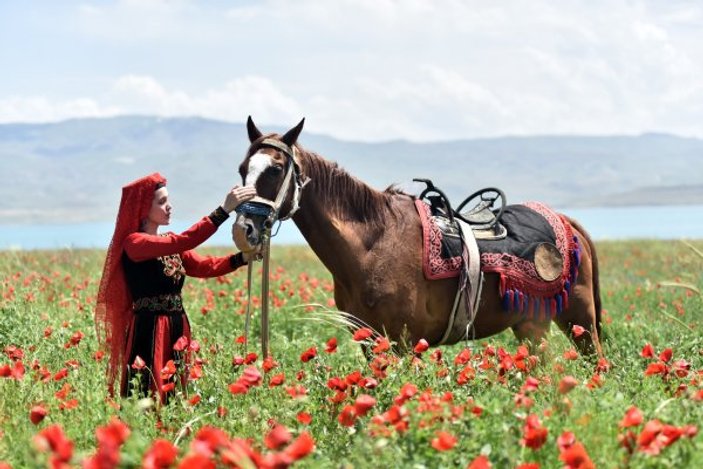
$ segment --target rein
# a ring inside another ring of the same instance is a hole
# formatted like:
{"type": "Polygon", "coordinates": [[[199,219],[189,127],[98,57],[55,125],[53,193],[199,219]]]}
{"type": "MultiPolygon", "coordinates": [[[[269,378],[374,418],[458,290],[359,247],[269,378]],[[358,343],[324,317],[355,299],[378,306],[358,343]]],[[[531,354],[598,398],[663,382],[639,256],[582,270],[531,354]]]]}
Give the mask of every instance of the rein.
{"type": "MultiPolygon", "coordinates": [[[[300,199],[303,188],[311,179],[301,177],[297,155],[297,149],[277,140],[268,138],[260,142],[265,146],[270,146],[280,150],[286,155],[289,163],[284,180],[274,201],[261,197],[255,197],[250,201],[243,203],[236,209],[237,213],[266,216],[263,226],[262,235],[262,251],[263,259],[261,289],[261,332],[262,354],[264,359],[270,356],[269,343],[270,328],[269,323],[269,286],[271,229],[276,221],[281,222],[290,218],[300,209],[300,199]],[[279,218],[279,212],[288,194],[290,182],[294,176],[294,192],[291,204],[291,209],[285,217],[279,218]]],[[[253,264],[250,260],[248,264],[247,281],[247,302],[245,323],[244,344],[246,350],[248,346],[248,338],[251,313],[251,295],[253,264]]]]}

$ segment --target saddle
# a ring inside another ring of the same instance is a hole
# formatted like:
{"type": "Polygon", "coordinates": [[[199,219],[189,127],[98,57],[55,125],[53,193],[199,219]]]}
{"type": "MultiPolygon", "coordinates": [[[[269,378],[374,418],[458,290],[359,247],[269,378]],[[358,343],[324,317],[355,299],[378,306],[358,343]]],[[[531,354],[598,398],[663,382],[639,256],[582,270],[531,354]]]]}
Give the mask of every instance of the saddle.
{"type": "Polygon", "coordinates": [[[423,229],[423,270],[428,280],[460,276],[463,247],[462,239],[473,236],[480,252],[480,272],[498,274],[500,278],[499,292],[506,310],[534,314],[554,315],[566,308],[571,287],[576,280],[580,258],[580,246],[568,220],[545,205],[537,202],[506,206],[503,192],[495,188],[481,189],[468,197],[454,210],[443,192],[428,179],[415,179],[428,185],[415,202],[423,229]],[[463,207],[476,198],[481,198],[475,205],[464,211],[463,207]]]}
{"type": "Polygon", "coordinates": [[[460,238],[459,229],[455,220],[461,220],[470,227],[476,239],[481,240],[497,240],[504,239],[507,235],[507,229],[501,222],[501,218],[506,206],[506,198],[502,190],[490,187],[479,190],[470,195],[454,210],[445,194],[428,179],[412,179],[416,182],[423,182],[427,186],[419,196],[420,200],[426,200],[430,206],[432,216],[445,235],[460,238]],[[474,206],[462,211],[472,200],[479,198],[478,203],[474,206]],[[500,207],[494,207],[499,200],[500,207]]]}

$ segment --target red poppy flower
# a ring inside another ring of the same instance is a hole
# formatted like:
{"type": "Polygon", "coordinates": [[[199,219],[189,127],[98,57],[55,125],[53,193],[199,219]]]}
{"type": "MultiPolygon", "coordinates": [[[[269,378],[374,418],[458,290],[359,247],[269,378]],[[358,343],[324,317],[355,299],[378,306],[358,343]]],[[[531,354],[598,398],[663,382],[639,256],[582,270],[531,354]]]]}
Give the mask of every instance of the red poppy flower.
{"type": "Polygon", "coordinates": [[[337,338],[335,337],[331,337],[326,343],[325,353],[332,353],[336,352],[337,348],[337,338]]]}
{"type": "Polygon", "coordinates": [[[233,357],[232,364],[233,366],[237,367],[242,365],[243,363],[244,365],[244,358],[240,356],[236,355],[238,356],[233,357]]]}
{"type": "Polygon", "coordinates": [[[195,381],[201,378],[203,375],[202,367],[199,365],[195,365],[189,368],[189,378],[191,381],[195,381]]]}
{"type": "Polygon", "coordinates": [[[595,466],[583,446],[580,442],[576,442],[568,448],[560,453],[559,457],[566,465],[566,469],[593,469],[595,466]]]}
{"type": "Polygon", "coordinates": [[[185,336],[180,336],[176,341],[173,346],[173,350],[178,352],[182,352],[184,350],[188,347],[188,338],[185,336]]]}
{"type": "Polygon", "coordinates": [[[276,423],[269,433],[265,436],[264,440],[264,444],[270,449],[275,450],[280,448],[285,445],[291,440],[292,436],[289,430],[284,426],[276,423]]]}
{"type": "Polygon", "coordinates": [[[664,362],[669,362],[673,356],[673,352],[671,348],[667,348],[661,352],[659,356],[659,359],[664,362]]]}
{"type": "Polygon", "coordinates": [[[536,415],[532,414],[526,418],[526,422],[523,431],[523,438],[520,442],[525,446],[535,450],[539,449],[546,441],[548,433],[548,429],[541,425],[539,419],[536,415]]]}
{"type": "Polygon", "coordinates": [[[40,451],[44,452],[48,450],[52,452],[56,462],[69,462],[73,454],[73,442],[66,437],[60,425],[55,424],[47,427],[39,432],[33,439],[35,444],[40,451]]]}
{"type": "Polygon", "coordinates": [[[470,359],[471,357],[471,353],[470,349],[466,348],[465,348],[455,357],[454,362],[455,365],[463,365],[467,363],[470,359]]]}
{"type": "Polygon", "coordinates": [[[531,376],[528,376],[522,388],[524,390],[522,391],[531,392],[537,390],[539,386],[539,380],[531,376]]]}
{"type": "Polygon", "coordinates": [[[573,445],[576,441],[574,433],[569,431],[564,431],[557,439],[557,445],[560,452],[564,451],[573,445]]]}
{"type": "Polygon", "coordinates": [[[144,455],[142,462],[142,469],[164,469],[169,467],[174,464],[179,451],[170,441],[163,439],[156,439],[144,455]]]}
{"type": "Polygon", "coordinates": [[[63,368],[57,372],[53,377],[54,382],[55,381],[59,381],[63,379],[67,376],[68,376],[68,372],[67,368],[63,368]]]}
{"type": "Polygon", "coordinates": [[[249,388],[250,387],[245,384],[238,381],[235,383],[230,384],[227,388],[232,394],[245,394],[249,392],[249,388]]]}
{"type": "Polygon", "coordinates": [[[262,380],[262,375],[256,367],[246,367],[242,375],[241,380],[245,381],[248,386],[256,386],[261,384],[262,380]]]}
{"type": "Polygon", "coordinates": [[[317,349],[313,346],[301,354],[300,359],[303,362],[307,362],[316,357],[317,353],[317,349]]]}
{"type": "Polygon", "coordinates": [[[431,446],[438,451],[446,451],[452,449],[456,444],[458,440],[455,436],[450,433],[443,431],[437,431],[435,437],[431,441],[431,446]]]}
{"type": "Polygon", "coordinates": [[[181,460],[178,466],[179,469],[215,469],[216,467],[215,463],[207,457],[201,454],[189,454],[181,460]]]}
{"type": "Polygon", "coordinates": [[[350,405],[346,405],[342,410],[338,416],[338,420],[341,425],[349,427],[353,426],[356,419],[356,416],[354,407],[350,405]]]}
{"type": "Polygon", "coordinates": [[[631,406],[626,412],[623,418],[619,424],[619,427],[623,428],[627,428],[640,425],[643,421],[643,416],[640,410],[635,406],[631,406]]]}
{"type": "Polygon", "coordinates": [[[162,368],[161,373],[161,379],[164,381],[171,379],[171,377],[175,374],[177,370],[175,364],[172,360],[168,360],[165,366],[162,368]]]}
{"type": "Polygon", "coordinates": [[[359,386],[365,389],[372,389],[377,388],[378,384],[377,380],[371,377],[366,377],[362,379],[361,379],[358,384],[359,386]]]}
{"type": "Polygon", "coordinates": [[[39,424],[46,416],[48,413],[46,409],[43,405],[34,405],[30,410],[30,415],[29,417],[31,422],[35,425],[39,424]]]}
{"type": "Polygon", "coordinates": [[[413,350],[415,354],[420,354],[428,350],[429,346],[428,342],[423,338],[418,341],[413,350]]]}
{"type": "Polygon", "coordinates": [[[398,405],[402,405],[406,401],[414,396],[418,392],[417,388],[414,384],[410,383],[406,383],[401,387],[399,395],[393,401],[398,405]]]}
{"type": "Polygon", "coordinates": [[[664,362],[658,362],[650,363],[645,371],[645,376],[648,376],[660,374],[665,377],[668,373],[668,368],[664,362]]]}
{"type": "Polygon", "coordinates": [[[558,390],[560,394],[566,394],[572,390],[572,389],[578,385],[578,381],[574,377],[570,376],[564,376],[560,381],[558,386],[558,390]]]}
{"type": "Polygon", "coordinates": [[[139,371],[145,368],[146,364],[143,359],[139,356],[137,355],[132,365],[131,364],[132,369],[138,370],[139,371]]]}
{"type": "Polygon", "coordinates": [[[377,403],[376,399],[369,395],[365,394],[360,394],[357,398],[354,405],[354,409],[357,416],[363,416],[377,403]]]}
{"type": "Polygon", "coordinates": [[[308,432],[302,432],[295,441],[288,446],[284,451],[285,454],[292,458],[294,462],[306,456],[314,451],[315,447],[314,441],[308,432]]]}
{"type": "Polygon", "coordinates": [[[278,366],[278,362],[275,361],[272,356],[268,356],[263,360],[262,364],[262,368],[265,373],[267,373],[278,366]]]}
{"type": "Polygon", "coordinates": [[[228,438],[224,431],[218,428],[211,426],[203,426],[197,433],[194,439],[191,443],[191,450],[196,453],[209,457],[219,449],[227,444],[228,438]]]}
{"type": "Polygon", "coordinates": [[[572,348],[568,350],[563,354],[564,359],[569,360],[574,360],[578,359],[578,352],[574,349],[572,348]]]}
{"type": "Polygon", "coordinates": [[[312,415],[304,411],[301,411],[297,414],[296,418],[301,424],[308,425],[312,422],[312,415]]]}
{"type": "Polygon", "coordinates": [[[198,393],[188,400],[188,403],[192,406],[194,406],[198,404],[201,400],[201,397],[198,393]]]}
{"type": "Polygon", "coordinates": [[[175,384],[174,382],[170,382],[161,386],[161,392],[166,393],[173,391],[175,388],[175,384]]]}
{"type": "Polygon", "coordinates": [[[251,352],[247,354],[243,361],[244,364],[251,364],[256,362],[258,358],[258,356],[256,353],[252,352],[251,352]]]}
{"type": "Polygon", "coordinates": [[[488,458],[484,455],[479,455],[470,463],[467,469],[491,469],[492,466],[488,458]]]}
{"type": "Polygon", "coordinates": [[[572,333],[575,338],[577,338],[584,334],[586,331],[586,329],[579,325],[573,325],[572,328],[572,333]]]}
{"type": "Polygon", "coordinates": [[[95,432],[99,448],[116,449],[123,445],[131,432],[127,425],[116,417],[113,416],[110,422],[106,425],[98,428],[95,432]]]}
{"type": "Polygon", "coordinates": [[[379,354],[390,350],[391,346],[390,342],[385,336],[381,336],[376,338],[375,345],[371,351],[375,354],[379,354]]]}
{"type": "Polygon", "coordinates": [[[361,329],[356,330],[353,336],[353,340],[356,341],[362,341],[367,339],[373,335],[373,331],[370,329],[365,327],[359,328],[361,329]]]}
{"type": "Polygon", "coordinates": [[[269,387],[274,387],[282,385],[285,381],[285,375],[284,373],[280,373],[275,375],[271,376],[269,383],[269,387]]]}
{"type": "Polygon", "coordinates": [[[654,350],[651,344],[647,342],[640,353],[640,356],[644,358],[653,358],[655,354],[654,350]]]}

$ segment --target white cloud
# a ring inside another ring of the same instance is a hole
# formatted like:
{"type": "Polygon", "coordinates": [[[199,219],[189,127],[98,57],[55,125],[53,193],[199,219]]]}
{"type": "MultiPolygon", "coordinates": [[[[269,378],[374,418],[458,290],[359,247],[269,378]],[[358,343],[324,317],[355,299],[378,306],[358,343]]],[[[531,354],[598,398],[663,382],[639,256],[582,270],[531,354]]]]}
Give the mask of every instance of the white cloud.
{"type": "Polygon", "coordinates": [[[79,98],[62,101],[54,101],[44,96],[32,96],[28,97],[12,97],[0,99],[0,123],[25,122],[43,122],[63,120],[71,118],[90,117],[101,117],[112,116],[122,113],[122,108],[115,106],[102,106],[92,99],[86,98],[79,98]]]}
{"type": "Polygon", "coordinates": [[[249,114],[255,114],[260,122],[283,122],[295,120],[301,115],[301,106],[293,99],[282,93],[271,80],[265,77],[249,76],[230,81],[221,88],[206,90],[201,94],[189,94],[183,90],[168,90],[152,77],[130,75],[121,78],[116,81],[112,98],[122,103],[126,103],[131,112],[162,115],[164,116],[199,115],[211,118],[241,122],[249,114]]]}
{"type": "Polygon", "coordinates": [[[537,133],[635,133],[653,130],[703,136],[699,123],[703,115],[703,6],[686,2],[660,2],[644,0],[585,1],[573,0],[562,2],[509,0],[505,2],[408,0],[343,0],[334,3],[315,0],[249,2],[223,6],[220,2],[126,0],[81,6],[74,16],[58,22],[75,34],[74,43],[96,45],[115,65],[107,72],[78,55],[67,57],[67,69],[51,71],[57,76],[80,77],[69,80],[47,80],[38,91],[28,93],[6,92],[0,83],[0,120],[53,120],[67,117],[132,113],[203,116],[240,122],[250,113],[263,123],[290,125],[307,115],[307,129],[350,139],[408,138],[418,140],[537,133]],[[89,94],[80,84],[83,77],[93,85],[89,94]]]}

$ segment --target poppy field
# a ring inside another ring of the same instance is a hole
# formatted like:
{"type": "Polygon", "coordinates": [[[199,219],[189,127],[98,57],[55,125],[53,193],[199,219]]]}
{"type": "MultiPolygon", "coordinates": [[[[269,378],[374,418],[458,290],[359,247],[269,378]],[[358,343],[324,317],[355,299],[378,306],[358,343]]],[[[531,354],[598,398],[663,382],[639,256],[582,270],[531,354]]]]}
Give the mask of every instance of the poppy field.
{"type": "MultiPolygon", "coordinates": [[[[181,340],[177,347],[192,358],[188,369],[171,362],[166,373],[187,373],[188,384],[163,406],[148,398],[110,398],[105,385],[106,356],[97,346],[92,314],[105,252],[96,250],[0,252],[0,468],[50,467],[103,468],[116,467],[179,468],[236,467],[451,467],[474,468],[703,467],[703,336],[703,242],[630,241],[597,243],[603,305],[604,359],[581,357],[555,325],[544,342],[531,347],[517,342],[511,331],[486,339],[433,349],[422,340],[395,354],[389,340],[364,327],[351,328],[335,310],[331,276],[307,247],[273,247],[271,263],[271,358],[260,357],[258,321],[259,283],[253,285],[255,307],[248,349],[243,342],[246,301],[246,268],[217,279],[188,279],[182,293],[193,331],[193,342],[181,340]],[[359,345],[366,344],[367,358],[359,345]]],[[[225,254],[225,248],[198,250],[205,254],[225,254]]],[[[133,369],[148,373],[137,361],[133,369]]],[[[260,277],[260,263],[253,276],[260,277]]]]}

